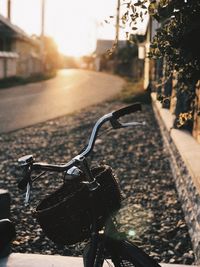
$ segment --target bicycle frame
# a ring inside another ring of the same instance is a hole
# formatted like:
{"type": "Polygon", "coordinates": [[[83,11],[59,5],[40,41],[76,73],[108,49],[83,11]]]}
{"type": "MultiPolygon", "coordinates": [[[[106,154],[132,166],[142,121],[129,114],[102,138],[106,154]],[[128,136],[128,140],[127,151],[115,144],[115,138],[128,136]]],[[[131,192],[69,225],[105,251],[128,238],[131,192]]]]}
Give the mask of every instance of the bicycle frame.
{"type": "MultiPolygon", "coordinates": [[[[90,191],[90,196],[91,198],[95,197],[94,191],[98,188],[98,184],[92,175],[86,159],[87,156],[92,152],[99,130],[104,123],[109,121],[113,129],[123,128],[138,125],[143,125],[146,123],[142,122],[122,123],[118,121],[120,117],[131,113],[136,111],[141,110],[141,105],[138,103],[107,114],[100,118],[95,124],[90,137],[87,145],[85,149],[78,155],[72,158],[68,163],[60,165],[51,164],[43,163],[35,163],[32,155],[24,156],[18,160],[19,164],[23,169],[23,177],[18,185],[21,190],[27,188],[25,202],[27,203],[29,200],[30,192],[32,183],[37,179],[41,177],[41,174],[35,178],[31,178],[32,171],[40,171],[47,172],[45,171],[61,172],[65,173],[75,166],[76,167],[81,167],[85,174],[87,179],[86,183],[90,191]]],[[[85,266],[90,267],[94,266],[99,267],[103,265],[104,257],[104,249],[105,243],[108,233],[112,232],[117,233],[117,232],[110,216],[108,220],[108,225],[105,226],[104,234],[99,234],[97,227],[97,217],[96,210],[94,205],[95,201],[90,201],[91,205],[92,224],[91,233],[91,243],[90,248],[86,254],[85,266]],[[98,256],[98,260],[94,259],[98,256]]]]}
{"type": "MultiPolygon", "coordinates": [[[[107,251],[106,246],[106,239],[111,235],[118,235],[118,232],[112,220],[112,218],[110,215],[105,226],[104,233],[99,233],[98,228],[97,230],[96,217],[95,206],[92,204],[96,202],[95,201],[91,201],[91,213],[93,217],[93,221],[91,231],[91,236],[89,250],[85,252],[85,254],[83,258],[84,263],[84,267],[91,267],[91,266],[95,267],[99,267],[103,266],[103,264],[105,257],[104,253],[107,251]]],[[[93,192],[91,196],[92,198],[93,196],[93,192]]]]}

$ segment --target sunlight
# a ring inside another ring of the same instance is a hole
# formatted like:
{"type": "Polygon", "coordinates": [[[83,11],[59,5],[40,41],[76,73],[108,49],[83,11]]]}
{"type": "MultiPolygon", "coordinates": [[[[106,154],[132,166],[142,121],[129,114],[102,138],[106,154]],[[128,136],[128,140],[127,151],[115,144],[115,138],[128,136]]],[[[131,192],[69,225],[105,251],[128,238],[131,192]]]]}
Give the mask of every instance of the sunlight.
{"type": "Polygon", "coordinates": [[[89,33],[87,34],[88,33],[81,34],[77,28],[76,29],[76,25],[73,25],[73,30],[74,31],[70,32],[66,30],[63,32],[58,32],[52,35],[58,46],[59,51],[64,54],[71,56],[79,57],[90,53],[94,50],[95,46],[95,44],[93,40],[89,38],[89,33]]]}
{"type": "MultiPolygon", "coordinates": [[[[78,0],[73,2],[72,1],[60,0],[56,6],[56,13],[55,10],[55,0],[46,0],[46,11],[45,32],[50,34],[54,39],[58,46],[59,51],[64,54],[71,56],[79,57],[84,55],[91,54],[95,50],[97,38],[108,39],[115,39],[115,18],[111,21],[110,25],[103,23],[104,19],[108,19],[110,15],[116,15],[116,8],[117,0],[111,0],[110,1],[104,0],[86,0],[82,1],[78,0]]],[[[125,32],[128,30],[126,29],[120,31],[120,39],[124,40],[126,36],[125,32]]]]}
{"type": "MultiPolygon", "coordinates": [[[[108,20],[110,16],[116,16],[116,10],[117,0],[78,0],[74,1],[60,0],[45,0],[45,21],[44,34],[51,37],[56,41],[59,51],[65,55],[78,57],[90,54],[95,50],[97,39],[115,39],[115,17],[110,24],[105,24],[103,20],[108,20]]],[[[30,35],[32,34],[41,35],[41,0],[12,0],[12,16],[11,21],[30,35]],[[27,12],[22,12],[23,9],[27,12]]],[[[6,8],[7,0],[0,0],[0,12],[6,16],[6,8]]],[[[125,31],[120,31],[120,39],[126,39],[125,31]]]]}
{"type": "Polygon", "coordinates": [[[73,40],[70,39],[70,40],[67,44],[63,42],[60,42],[60,38],[58,36],[57,38],[55,38],[57,44],[58,42],[58,49],[62,54],[75,57],[79,57],[92,53],[92,49],[88,49],[90,48],[85,44],[84,46],[80,46],[75,39],[73,40]]]}
{"type": "Polygon", "coordinates": [[[93,52],[95,48],[96,35],[94,19],[88,6],[82,3],[81,1],[79,5],[76,3],[65,1],[60,1],[56,8],[56,15],[55,12],[55,2],[52,0],[48,0],[46,6],[46,32],[50,32],[52,37],[54,38],[58,46],[59,51],[67,55],[79,57],[93,52]]]}

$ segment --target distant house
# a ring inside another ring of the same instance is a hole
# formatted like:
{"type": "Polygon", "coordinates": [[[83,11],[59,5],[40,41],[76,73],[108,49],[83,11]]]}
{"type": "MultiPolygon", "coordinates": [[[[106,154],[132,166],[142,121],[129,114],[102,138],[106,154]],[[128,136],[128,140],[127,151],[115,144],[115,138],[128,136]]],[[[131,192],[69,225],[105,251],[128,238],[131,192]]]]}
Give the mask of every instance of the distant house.
{"type": "Polygon", "coordinates": [[[15,25],[12,24],[8,19],[1,15],[0,16],[0,79],[7,78],[15,76],[22,77],[29,77],[41,72],[41,61],[39,55],[40,50],[40,46],[38,42],[29,37],[24,31],[15,25]]]}
{"type": "Polygon", "coordinates": [[[154,75],[154,70],[155,72],[154,66],[151,65],[151,62],[148,56],[148,54],[150,51],[150,44],[156,32],[156,31],[160,26],[160,24],[155,20],[153,20],[149,18],[147,21],[146,25],[144,27],[142,32],[139,33],[141,34],[136,35],[136,37],[138,41],[138,58],[144,60],[144,89],[147,89],[151,81],[151,76],[154,75]]]}
{"type": "Polygon", "coordinates": [[[137,80],[141,79],[143,77],[144,67],[144,57],[142,60],[137,58],[138,50],[137,45],[133,43],[126,40],[119,40],[118,43],[117,48],[114,40],[101,40],[101,39],[97,41],[95,56],[95,70],[98,71],[104,70],[109,72],[131,77],[137,80]]]}
{"type": "MultiPolygon", "coordinates": [[[[102,57],[110,52],[108,51],[111,50],[115,47],[115,41],[113,40],[98,39],[96,44],[95,57],[94,66],[95,64],[95,70],[97,71],[101,71],[103,67],[111,70],[112,69],[112,65],[114,64],[112,60],[108,60],[107,62],[103,62],[102,57]]],[[[126,46],[126,40],[120,40],[118,43],[118,48],[121,48],[126,46]]]]}
{"type": "MultiPolygon", "coordinates": [[[[115,42],[114,40],[98,39],[97,42],[96,46],[96,50],[95,52],[97,56],[103,55],[105,53],[110,50],[115,46],[115,42]]],[[[121,48],[126,46],[126,42],[128,41],[124,40],[119,40],[118,43],[118,47],[121,48]]]]}

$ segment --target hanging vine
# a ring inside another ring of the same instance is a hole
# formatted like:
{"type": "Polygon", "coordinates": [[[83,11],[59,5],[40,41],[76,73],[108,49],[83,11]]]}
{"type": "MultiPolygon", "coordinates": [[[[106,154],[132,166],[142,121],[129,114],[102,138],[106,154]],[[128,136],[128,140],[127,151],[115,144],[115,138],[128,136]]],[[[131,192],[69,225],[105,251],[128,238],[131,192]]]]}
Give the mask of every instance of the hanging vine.
{"type": "MultiPolygon", "coordinates": [[[[186,128],[191,130],[193,121],[195,90],[196,83],[200,78],[200,0],[152,0],[149,4],[145,1],[138,1],[130,1],[126,2],[128,10],[122,18],[124,22],[128,21],[128,15],[131,19],[135,29],[137,25],[137,19],[144,16],[144,10],[148,8],[149,15],[160,23],[160,27],[153,39],[150,49],[149,57],[153,59],[164,59],[165,65],[165,70],[162,83],[164,83],[168,81],[176,71],[177,77],[177,81],[175,89],[177,101],[175,111],[176,118],[174,124],[175,127],[180,128],[186,128]],[[139,7],[141,11],[137,11],[139,7]]],[[[161,95],[160,98],[163,99],[169,98],[169,95],[161,95]]]]}
{"type": "Polygon", "coordinates": [[[149,12],[161,25],[156,34],[151,45],[150,57],[156,59],[161,57],[165,59],[165,63],[168,67],[164,77],[165,81],[174,71],[177,73],[176,94],[177,101],[175,111],[176,118],[174,124],[175,127],[180,128],[186,128],[192,130],[194,108],[195,88],[197,82],[200,77],[200,42],[199,38],[200,34],[200,0],[162,0],[160,1],[152,1],[149,6],[149,12]]]}

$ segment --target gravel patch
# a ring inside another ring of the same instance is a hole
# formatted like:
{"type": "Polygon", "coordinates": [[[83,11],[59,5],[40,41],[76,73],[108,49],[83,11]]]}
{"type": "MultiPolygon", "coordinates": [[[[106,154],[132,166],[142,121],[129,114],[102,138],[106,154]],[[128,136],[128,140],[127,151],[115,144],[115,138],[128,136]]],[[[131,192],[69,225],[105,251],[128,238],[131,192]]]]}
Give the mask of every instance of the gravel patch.
{"type": "MultiPolygon", "coordinates": [[[[96,166],[96,162],[103,162],[111,166],[119,178],[124,200],[122,207],[116,217],[121,231],[125,232],[132,241],[160,262],[187,264],[194,264],[194,256],[190,239],[180,203],[178,199],[169,162],[169,156],[166,150],[156,121],[150,105],[145,105],[142,111],[129,116],[129,120],[146,121],[148,125],[127,129],[123,129],[112,131],[108,134],[99,137],[93,153],[92,164],[96,166]]],[[[6,188],[10,191],[12,200],[11,215],[12,219],[16,225],[17,237],[12,246],[13,252],[71,255],[79,255],[83,245],[59,247],[44,236],[41,229],[32,216],[32,210],[28,207],[23,207],[23,197],[17,188],[18,171],[17,166],[17,159],[21,156],[27,154],[33,154],[37,161],[45,161],[49,163],[65,163],[80,151],[85,145],[95,120],[101,116],[124,105],[120,102],[108,102],[81,111],[72,115],[65,116],[10,133],[0,135],[0,188],[6,188]]],[[[60,184],[62,180],[61,175],[50,173],[39,180],[35,186],[32,196],[32,207],[34,207],[45,194],[54,191],[60,184]]]]}

